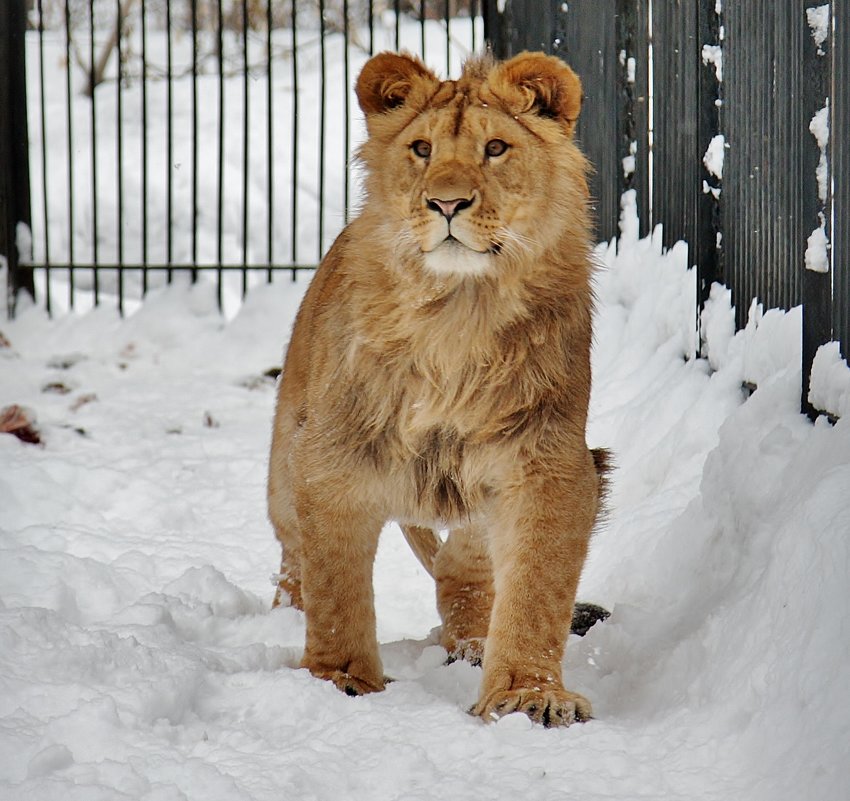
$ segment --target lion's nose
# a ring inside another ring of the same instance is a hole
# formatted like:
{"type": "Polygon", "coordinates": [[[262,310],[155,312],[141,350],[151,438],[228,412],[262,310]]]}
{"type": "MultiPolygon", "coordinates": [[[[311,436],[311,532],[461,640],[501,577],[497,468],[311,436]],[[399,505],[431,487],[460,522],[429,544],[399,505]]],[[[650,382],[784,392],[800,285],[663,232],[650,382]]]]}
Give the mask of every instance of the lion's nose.
{"type": "Polygon", "coordinates": [[[458,198],[450,200],[444,200],[436,198],[428,198],[427,205],[429,209],[439,212],[450,222],[458,212],[471,206],[474,201],[470,198],[458,198]]]}

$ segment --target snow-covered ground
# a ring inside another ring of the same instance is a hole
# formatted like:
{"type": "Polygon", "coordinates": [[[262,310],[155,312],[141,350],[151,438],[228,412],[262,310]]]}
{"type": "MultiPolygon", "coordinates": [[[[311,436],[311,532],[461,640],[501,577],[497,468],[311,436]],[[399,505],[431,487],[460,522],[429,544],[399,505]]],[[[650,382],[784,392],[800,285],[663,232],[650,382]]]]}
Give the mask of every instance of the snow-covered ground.
{"type": "Polygon", "coordinates": [[[0,435],[0,798],[53,799],[505,799],[845,799],[850,785],[850,539],[850,419],[812,424],[798,413],[800,313],[767,312],[733,339],[727,293],[716,291],[706,324],[712,361],[685,359],[691,343],[693,281],[683,244],[662,255],[658,238],[638,242],[627,231],[618,248],[602,246],[590,441],[617,454],[609,521],[596,536],[580,595],[613,609],[611,618],[568,646],[565,668],[570,685],[594,700],[596,720],[564,730],[545,730],[514,714],[490,726],[464,713],[475,698],[481,672],[463,662],[446,666],[437,639],[432,586],[394,527],[385,530],[375,573],[380,639],[386,670],[398,679],[381,695],[352,699],[296,668],[303,643],[304,617],[292,608],[270,609],[278,549],[264,513],[264,482],[275,384],[262,373],[278,363],[304,283],[256,287],[229,323],[217,313],[212,285],[177,284],[157,291],[137,313],[123,320],[110,308],[50,320],[36,307],[1,325],[10,346],[0,351],[0,406],[20,402],[35,412],[43,446],[0,435]],[[755,377],[759,388],[746,399],[741,381],[755,377]]]}
{"type": "MultiPolygon", "coordinates": [[[[579,596],[612,609],[611,618],[569,643],[565,664],[568,685],[593,700],[596,720],[564,730],[545,730],[514,714],[488,726],[464,712],[476,697],[481,671],[461,662],[447,666],[437,638],[433,586],[392,525],[384,532],[375,571],[379,634],[386,671],[398,679],[382,694],[352,699],[297,669],[304,638],[304,616],[291,608],[270,609],[280,551],[265,516],[264,486],[275,385],[264,373],[278,365],[306,280],[253,286],[241,307],[236,292],[219,315],[214,287],[204,280],[157,288],[136,312],[122,320],[108,299],[96,310],[49,319],[39,307],[0,323],[0,406],[22,404],[36,417],[41,447],[0,434],[0,797],[5,801],[195,801],[341,801],[488,799],[844,801],[850,792],[850,373],[834,347],[821,352],[815,390],[842,419],[812,423],[799,414],[800,313],[752,310],[749,328],[735,335],[728,291],[716,286],[705,317],[706,359],[688,359],[694,348],[694,279],[683,243],[662,254],[659,236],[637,241],[632,207],[627,203],[621,240],[600,248],[590,445],[610,447],[617,458],[608,519],[595,538],[579,596]]],[[[76,158],[78,255],[88,246],[86,148],[76,158]]],[[[114,248],[114,172],[103,166],[102,256],[114,248]]],[[[127,168],[127,253],[138,250],[138,171],[127,168]]],[[[65,165],[63,137],[49,143],[50,180],[62,185],[65,165]]],[[[250,206],[259,211],[255,253],[263,257],[262,181],[250,206]]],[[[305,251],[317,248],[315,218],[302,230],[305,251]]],[[[275,247],[285,254],[290,246],[284,224],[275,230],[275,247]]],[[[327,233],[341,224],[333,190],[327,233]]],[[[202,213],[204,249],[216,219],[202,213]]],[[[187,227],[180,216],[178,252],[185,255],[187,227]]],[[[328,165],[328,185],[339,187],[339,168],[328,165]]],[[[67,229],[53,243],[55,257],[71,236],[67,229]]],[[[63,114],[60,82],[50,115],[63,114]]],[[[189,184],[175,167],[182,205],[189,184]]],[[[228,110],[239,130],[237,93],[228,110]]],[[[239,195],[225,216],[239,220],[239,195]]],[[[274,179],[286,188],[286,159],[274,179]]],[[[239,250],[237,227],[224,245],[239,250]]],[[[162,228],[151,234],[152,247],[161,248],[162,228]]],[[[66,215],[61,201],[47,215],[66,215]]],[[[215,184],[201,187],[205,204],[215,184]]],[[[128,132],[128,154],[139,148],[128,132]]]]}

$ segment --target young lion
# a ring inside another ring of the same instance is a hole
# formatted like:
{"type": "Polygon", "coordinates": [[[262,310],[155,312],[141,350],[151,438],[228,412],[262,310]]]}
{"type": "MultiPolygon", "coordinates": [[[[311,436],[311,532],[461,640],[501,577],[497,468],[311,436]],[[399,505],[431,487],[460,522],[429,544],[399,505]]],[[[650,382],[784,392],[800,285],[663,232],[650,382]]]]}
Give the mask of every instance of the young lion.
{"type": "Polygon", "coordinates": [[[303,666],[351,695],[379,691],[385,686],[375,629],[371,567],[384,521],[399,520],[410,543],[436,579],[443,645],[452,656],[484,661],[480,698],[472,711],[487,720],[517,710],[549,726],[590,718],[591,703],[562,685],[561,665],[575,594],[599,504],[603,455],[587,449],[585,431],[590,385],[591,307],[587,162],[571,139],[583,96],[579,79],[560,59],[527,52],[501,64],[484,57],[468,62],[459,81],[441,81],[416,58],[384,52],[365,64],[355,87],[370,135],[358,154],[366,170],[366,200],[360,215],[341,233],[313,279],[295,323],[278,395],[268,482],[269,514],[284,551],[278,590],[306,612],[307,630],[303,666]],[[444,545],[433,531],[451,528],[444,545]]]}

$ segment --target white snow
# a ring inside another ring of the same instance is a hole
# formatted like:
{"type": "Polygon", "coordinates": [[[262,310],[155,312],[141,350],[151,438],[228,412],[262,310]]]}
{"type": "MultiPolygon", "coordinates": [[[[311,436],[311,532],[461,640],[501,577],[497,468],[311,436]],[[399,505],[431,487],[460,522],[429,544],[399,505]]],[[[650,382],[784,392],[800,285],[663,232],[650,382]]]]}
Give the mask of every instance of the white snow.
{"type": "Polygon", "coordinates": [[[717,81],[722,83],[723,77],[722,69],[723,67],[723,51],[722,46],[716,45],[704,44],[702,48],[702,60],[705,65],[712,64],[714,68],[717,81]]]}
{"type": "MultiPolygon", "coordinates": [[[[815,138],[820,151],[819,161],[816,171],[819,198],[822,205],[826,205],[828,198],[828,188],[830,177],[827,153],[830,135],[829,108],[828,97],[825,106],[817,111],[810,122],[809,129],[815,138]]],[[[804,258],[806,268],[815,272],[825,273],[829,271],[829,241],[826,231],[826,217],[822,210],[818,215],[820,223],[818,227],[813,230],[808,239],[804,258]]]]}
{"type": "Polygon", "coordinates": [[[827,152],[830,136],[829,105],[829,99],[827,98],[825,106],[817,111],[810,122],[809,129],[816,140],[820,153],[820,158],[816,173],[818,184],[818,192],[821,203],[827,203],[829,175],[827,152]]]}
{"type": "Polygon", "coordinates": [[[822,46],[829,34],[830,20],[830,4],[826,3],[816,7],[811,7],[806,9],[807,22],[811,30],[811,34],[818,48],[818,55],[824,55],[825,51],[822,46]]]}
{"type": "Polygon", "coordinates": [[[841,356],[838,343],[832,342],[820,347],[816,353],[812,369],[809,396],[809,400],[816,408],[825,410],[837,417],[847,418],[850,414],[850,370],[845,360],[841,356]]]}
{"type": "Polygon", "coordinates": [[[710,142],[703,157],[703,163],[710,174],[717,178],[722,180],[725,157],[726,142],[724,134],[718,134],[713,137],[710,142]]]}
{"type": "Polygon", "coordinates": [[[819,214],[821,223],[818,227],[814,229],[807,239],[807,247],[804,256],[806,269],[820,273],[828,273],[830,265],[828,248],[829,242],[825,229],[825,218],[823,214],[819,214]]]}
{"type": "Polygon", "coordinates": [[[12,347],[0,352],[0,405],[19,403],[37,411],[43,448],[0,436],[0,598],[0,795],[5,799],[442,799],[475,795],[491,799],[758,799],[840,798],[850,782],[850,638],[847,631],[850,500],[850,414],[846,413],[847,377],[834,351],[828,357],[828,387],[841,387],[842,420],[813,426],[798,413],[800,314],[753,310],[747,331],[733,334],[728,291],[715,290],[704,326],[710,360],[691,359],[694,279],[684,244],[662,253],[660,234],[637,241],[633,206],[626,205],[621,241],[601,246],[590,444],[612,447],[617,459],[608,521],[595,540],[579,594],[613,609],[612,618],[569,645],[565,666],[570,685],[594,699],[596,720],[562,731],[545,731],[514,715],[491,727],[464,714],[476,695],[480,672],[464,663],[443,666],[431,585],[393,526],[384,533],[375,574],[380,639],[386,670],[398,679],[382,694],[353,700],[296,668],[303,643],[304,617],[292,608],[269,610],[279,552],[264,513],[264,479],[274,387],[261,373],[277,363],[305,283],[255,287],[230,323],[217,314],[211,285],[179,283],[156,291],[137,313],[122,321],[110,307],[50,320],[36,307],[1,325],[12,347]],[[742,381],[757,381],[758,390],[745,402],[742,381]],[[45,389],[58,382],[71,390],[64,396],[45,389]]]}

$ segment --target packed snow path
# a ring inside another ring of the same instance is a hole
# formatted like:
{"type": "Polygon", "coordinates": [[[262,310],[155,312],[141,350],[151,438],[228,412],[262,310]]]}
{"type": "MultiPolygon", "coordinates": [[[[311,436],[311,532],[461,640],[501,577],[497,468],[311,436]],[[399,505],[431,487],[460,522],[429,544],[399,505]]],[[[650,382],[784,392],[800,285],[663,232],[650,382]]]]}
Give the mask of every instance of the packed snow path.
{"type": "Polygon", "coordinates": [[[0,407],[20,403],[36,414],[42,447],[0,435],[0,796],[4,801],[351,800],[679,799],[835,801],[850,798],[850,418],[813,425],[798,414],[800,312],[754,314],[748,330],[733,337],[727,293],[715,292],[706,321],[710,360],[691,360],[693,280],[682,245],[662,256],[658,239],[638,242],[627,232],[619,250],[601,247],[590,445],[611,447],[616,457],[610,517],[595,539],[579,596],[611,608],[612,618],[567,645],[567,685],[593,699],[596,720],[564,730],[545,730],[514,714],[488,726],[464,712],[475,699],[481,671],[461,662],[448,665],[437,642],[433,587],[393,526],[384,531],[375,574],[380,639],[386,671],[397,679],[383,694],[352,699],[296,668],[303,645],[304,617],[293,608],[270,609],[279,552],[264,511],[264,484],[275,383],[263,374],[280,360],[304,283],[255,288],[234,320],[220,318],[211,286],[179,284],[156,292],[137,313],[123,321],[108,307],[51,321],[35,308],[0,326],[10,345],[0,350],[0,407]],[[758,391],[746,399],[742,380],[758,381],[758,391]]]}

